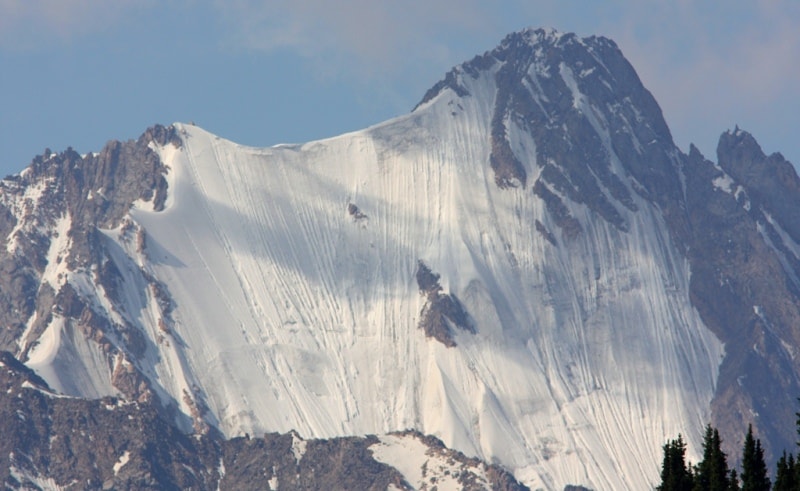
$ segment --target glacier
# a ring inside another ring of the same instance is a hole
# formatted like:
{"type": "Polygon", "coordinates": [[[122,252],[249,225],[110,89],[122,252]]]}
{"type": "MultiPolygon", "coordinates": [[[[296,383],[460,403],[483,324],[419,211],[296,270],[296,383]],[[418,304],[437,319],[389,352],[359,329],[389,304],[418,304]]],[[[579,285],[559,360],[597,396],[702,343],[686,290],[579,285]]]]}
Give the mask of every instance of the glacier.
{"type": "MultiPolygon", "coordinates": [[[[645,489],[656,484],[663,442],[681,432],[689,442],[692,461],[699,454],[702,428],[708,422],[724,346],[702,322],[689,297],[690,267],[670,236],[659,206],[631,192],[634,206],[618,208],[628,230],[602,219],[585,204],[564,200],[584,232],[572,240],[554,240],[533,224],[558,232],[559,226],[530,185],[500,188],[489,165],[491,124],[498,90],[495,67],[459,80],[468,96],[446,88],[408,114],[364,130],[310,143],[259,148],[239,145],[190,124],[174,124],[182,144],[150,144],[167,168],[168,194],[162,211],[141,199],[119,227],[102,230],[111,259],[122,276],[122,303],[114,303],[92,286],[94,272],[51,270],[49,283],[70,282],[108,316],[138,326],[148,342],[141,359],[118,358],[113,370],[135,363],[163,401],[171,401],[186,418],[218,429],[226,436],[296,431],[303,439],[378,434],[413,429],[438,437],[449,447],[506,467],[531,488],[561,489],[568,483],[599,489],[645,489]],[[438,275],[444,292],[458,296],[477,332],[454,331],[455,348],[431,339],[418,327],[425,300],[414,278],[420,260],[438,275]],[[169,316],[148,278],[156,278],[170,294],[169,316]]],[[[87,397],[117,394],[99,350],[69,331],[56,315],[41,341],[31,348],[27,363],[60,392],[87,397]]],[[[578,75],[563,65],[558,71],[571,91],[573,107],[588,114],[617,175],[625,175],[610,139],[601,137],[607,126],[574,80],[578,75]]],[[[534,138],[513,119],[505,120],[509,143],[532,183],[541,171],[534,138]]]]}

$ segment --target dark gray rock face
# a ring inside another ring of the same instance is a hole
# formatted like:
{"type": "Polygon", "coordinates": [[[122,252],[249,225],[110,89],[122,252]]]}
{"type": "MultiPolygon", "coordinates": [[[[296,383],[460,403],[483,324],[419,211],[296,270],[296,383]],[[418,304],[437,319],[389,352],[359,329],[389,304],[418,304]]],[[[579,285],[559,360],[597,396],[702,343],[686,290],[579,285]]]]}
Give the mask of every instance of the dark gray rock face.
{"type": "Polygon", "coordinates": [[[714,165],[692,148],[685,165],[687,206],[691,231],[687,256],[692,267],[691,298],[703,320],[725,343],[726,356],[721,366],[716,396],[712,404],[713,423],[721,429],[724,447],[729,455],[739,455],[748,423],[752,424],[765,446],[769,458],[774,459],[785,449],[794,447],[794,436],[787,429],[793,427],[797,396],[800,392],[800,371],[794,351],[800,342],[800,289],[797,250],[794,246],[797,218],[800,214],[800,196],[797,192],[798,177],[792,166],[777,154],[766,158],[751,135],[737,129],[736,133],[723,133],[718,148],[719,167],[714,165]]]}
{"type": "Polygon", "coordinates": [[[378,442],[376,437],[358,438],[354,437],[329,440],[310,440],[306,442],[303,454],[298,460],[291,447],[297,436],[292,434],[268,434],[261,438],[237,438],[225,443],[222,456],[225,463],[225,475],[219,485],[225,489],[257,489],[265,487],[263,482],[273,480],[279,489],[306,490],[326,489],[337,490],[362,489],[367,490],[385,490],[391,485],[398,489],[412,489],[397,470],[373,459],[369,446],[378,442]]]}
{"type": "MultiPolygon", "coordinates": [[[[150,144],[181,146],[174,127],[156,126],[147,130],[137,141],[110,141],[101,152],[82,156],[71,149],[58,154],[48,151],[36,158],[24,172],[0,181],[0,229],[4,246],[0,251],[0,349],[12,351],[24,361],[37,340],[56,315],[65,319],[64,332],[71,336],[80,336],[97,345],[105,357],[111,384],[130,401],[146,402],[153,398],[153,389],[143,371],[148,368],[137,362],[147,349],[147,340],[128,316],[115,321],[92,299],[61,277],[46,277],[46,269],[63,266],[65,270],[84,273],[93,283],[93,287],[115,305],[120,305],[121,296],[146,299],[145,288],[156,292],[162,312],[161,321],[167,331],[171,323],[172,305],[165,287],[130,260],[119,264],[117,246],[107,239],[100,230],[120,227],[139,242],[141,251],[146,245],[143,230],[137,230],[124,218],[135,202],[146,203],[156,212],[163,208],[167,190],[166,169],[150,144]],[[122,268],[138,270],[142,281],[135,284],[125,283],[120,272],[122,268]],[[53,244],[69,244],[54,258],[47,259],[53,244]],[[67,223],[66,228],[59,228],[59,223],[67,223]]],[[[160,401],[161,410],[172,413],[177,401],[160,401]]],[[[67,380],[63,389],[70,393],[71,382],[67,380]]],[[[202,407],[202,394],[197,394],[197,403],[202,407]]]]}
{"type": "Polygon", "coordinates": [[[474,326],[458,298],[453,294],[442,293],[442,288],[439,282],[440,276],[432,271],[423,261],[418,261],[418,267],[415,274],[420,293],[426,297],[426,302],[420,314],[419,327],[425,331],[426,336],[431,337],[449,347],[455,347],[454,333],[451,326],[475,334],[474,326]]]}
{"type": "Polygon", "coordinates": [[[0,433],[0,480],[7,489],[39,489],[41,481],[49,479],[61,486],[73,485],[85,489],[214,489],[218,479],[218,465],[219,443],[205,438],[195,438],[184,434],[165,422],[150,404],[129,403],[112,397],[94,401],[58,396],[50,391],[44,382],[7,352],[2,352],[0,358],[0,433]]]}
{"type": "MultiPolygon", "coordinates": [[[[46,316],[54,294],[58,297],[63,292],[53,292],[40,278],[47,264],[48,249],[54,238],[52,230],[59,217],[70,216],[71,226],[67,233],[72,242],[69,254],[57,260],[67,262],[71,270],[105,264],[104,248],[97,228],[115,228],[136,200],[151,201],[155,210],[162,209],[166,194],[165,169],[154,151],[147,146],[152,142],[180,144],[174,129],[157,126],[148,130],[136,141],[121,142],[112,141],[98,154],[79,155],[71,149],[56,155],[48,151],[34,159],[26,172],[0,181],[0,238],[15,245],[15,254],[5,249],[0,250],[0,340],[0,349],[16,351],[27,321],[36,309],[46,316]],[[35,189],[42,197],[35,200],[27,194],[35,189]]],[[[79,307],[73,304],[68,310],[76,316],[80,314],[79,307]]],[[[39,315],[40,325],[45,327],[44,316],[39,315]]],[[[39,333],[35,327],[31,337],[35,338],[39,333]]]]}
{"type": "Polygon", "coordinates": [[[752,204],[751,208],[759,209],[773,217],[795,242],[800,242],[800,216],[797,212],[800,207],[800,180],[793,165],[787,161],[778,153],[766,156],[752,135],[737,128],[735,131],[722,133],[717,149],[718,162],[721,168],[737,182],[746,185],[748,197],[752,204]]]}
{"type": "Polygon", "coordinates": [[[493,69],[498,90],[491,125],[491,152],[489,164],[495,172],[495,183],[502,188],[530,185],[525,168],[538,168],[538,177],[532,186],[534,193],[543,200],[567,239],[580,233],[579,225],[566,214],[563,199],[586,205],[599,216],[624,232],[628,226],[620,213],[621,209],[637,210],[630,189],[649,200],[655,201],[675,222],[685,215],[678,206],[683,199],[679,173],[680,159],[659,107],[613,41],[602,37],[580,38],[573,34],[561,34],[539,29],[510,34],[499,47],[454,69],[423,98],[423,104],[448,87],[460,95],[470,96],[458,79],[469,76],[476,78],[482,70],[493,69]],[[523,163],[515,154],[508,134],[512,125],[531,136],[536,145],[536,163],[523,163]],[[611,144],[613,155],[606,150],[605,140],[611,144]]]}

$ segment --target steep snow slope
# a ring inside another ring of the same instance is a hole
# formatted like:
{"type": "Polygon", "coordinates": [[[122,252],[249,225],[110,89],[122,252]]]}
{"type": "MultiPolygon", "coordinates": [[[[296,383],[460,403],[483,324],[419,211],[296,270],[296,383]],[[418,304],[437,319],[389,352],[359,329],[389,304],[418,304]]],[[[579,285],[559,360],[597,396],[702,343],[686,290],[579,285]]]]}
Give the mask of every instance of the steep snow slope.
{"type": "MultiPolygon", "coordinates": [[[[186,391],[209,408],[205,418],[228,435],[295,429],[305,437],[376,433],[412,428],[441,437],[448,446],[507,465],[529,485],[555,488],[575,482],[603,489],[642,489],[653,483],[664,438],[705,423],[723,347],[702,325],[688,299],[688,266],[671,244],[657,209],[637,197],[638,212],[624,211],[631,230],[623,233],[577,204],[571,210],[587,232],[575,241],[554,246],[533,227],[535,219],[555,231],[543,203],[526,188],[498,189],[487,165],[494,80],[489,72],[469,82],[472,97],[460,98],[447,89],[411,114],[367,130],[303,145],[258,149],[239,146],[192,126],[179,126],[184,146],[158,148],[171,173],[166,210],[156,213],[142,206],[131,215],[147,234],[144,254],[114,231],[107,234],[166,285],[175,303],[171,333],[150,352],[155,381],[190,413],[186,391]],[[417,326],[424,301],[413,277],[420,259],[441,275],[443,290],[457,295],[474,321],[478,334],[458,333],[454,349],[426,337],[417,326]],[[347,210],[354,203],[366,217],[355,218],[347,210]]],[[[510,134],[530,176],[537,172],[533,140],[512,126],[510,134]]],[[[152,305],[132,305],[154,340],[162,337],[152,305]]]]}
{"type": "MultiPolygon", "coordinates": [[[[569,482],[599,489],[646,489],[656,481],[662,442],[683,431],[696,453],[714,392],[723,346],[703,325],[689,299],[689,266],[671,240],[660,208],[631,190],[637,183],[626,178],[609,194],[630,197],[614,224],[573,199],[562,200],[583,231],[571,238],[554,238],[561,225],[531,188],[546,163],[537,161],[537,141],[511,117],[502,121],[511,150],[522,166],[529,185],[500,187],[489,164],[502,65],[492,65],[439,91],[410,114],[371,128],[323,141],[261,149],[240,146],[190,125],[176,125],[182,145],[152,144],[169,170],[165,209],[156,211],[151,201],[140,200],[120,227],[103,231],[106,253],[123,280],[114,294],[92,288],[98,272],[48,270],[49,282],[69,283],[117,324],[134,326],[145,335],[137,358],[115,357],[112,379],[135,363],[159,398],[184,413],[179,422],[218,427],[226,436],[295,430],[304,438],[386,433],[411,428],[440,437],[449,447],[505,465],[532,488],[560,489],[569,482]],[[477,332],[454,330],[456,347],[446,347],[418,327],[425,300],[414,277],[420,260],[439,276],[443,291],[458,296],[477,332]]],[[[55,387],[74,395],[94,396],[114,392],[98,350],[74,357],[80,343],[56,314],[27,359],[55,387]]],[[[568,89],[568,106],[586,116],[615,176],[627,176],[612,142],[608,123],[577,80],[588,75],[559,63],[555,72],[532,74],[524,82],[538,105],[546,104],[541,86],[557,76],[568,89]]],[[[400,448],[389,438],[386,452],[400,448]]],[[[640,149],[649,143],[630,138],[640,149]]]]}

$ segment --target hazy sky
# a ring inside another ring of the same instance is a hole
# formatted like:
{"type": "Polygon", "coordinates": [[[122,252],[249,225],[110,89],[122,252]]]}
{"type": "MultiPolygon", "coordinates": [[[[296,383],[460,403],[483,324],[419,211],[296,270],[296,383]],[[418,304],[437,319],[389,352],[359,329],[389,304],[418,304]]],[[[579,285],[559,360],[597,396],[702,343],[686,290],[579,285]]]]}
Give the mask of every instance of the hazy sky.
{"type": "Polygon", "coordinates": [[[365,127],[409,111],[429,88],[453,66],[495,46],[507,33],[529,26],[549,26],[583,35],[602,34],[615,40],[658,100],[678,145],[686,151],[691,141],[713,160],[719,133],[737,125],[753,133],[767,154],[778,150],[796,165],[800,163],[800,4],[795,0],[756,1],[622,0],[613,1],[339,0],[335,2],[320,0],[0,0],[0,175],[19,171],[47,147],[60,151],[71,145],[80,152],[98,151],[108,139],[136,138],[152,123],[193,122],[232,141],[261,146],[322,138],[365,127]]]}

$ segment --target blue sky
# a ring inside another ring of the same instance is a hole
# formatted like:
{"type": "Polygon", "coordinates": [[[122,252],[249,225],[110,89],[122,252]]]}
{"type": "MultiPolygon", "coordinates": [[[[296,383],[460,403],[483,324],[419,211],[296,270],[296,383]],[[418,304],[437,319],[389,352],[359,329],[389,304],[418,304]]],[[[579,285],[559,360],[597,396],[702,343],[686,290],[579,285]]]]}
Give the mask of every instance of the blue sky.
{"type": "Polygon", "coordinates": [[[767,153],[779,151],[795,164],[800,164],[800,3],[795,0],[750,1],[564,1],[510,0],[492,2],[472,0],[274,0],[0,0],[0,175],[19,171],[47,147],[60,151],[70,145],[80,152],[98,151],[108,139],[136,138],[152,123],[192,122],[233,141],[260,146],[317,139],[359,129],[409,111],[429,88],[454,65],[494,47],[507,33],[529,26],[549,26],[583,35],[602,34],[616,41],[658,101],[678,145],[686,151],[691,141],[713,160],[719,133],[736,125],[753,133],[767,153]]]}

